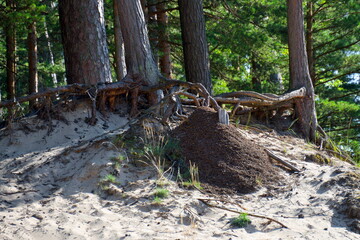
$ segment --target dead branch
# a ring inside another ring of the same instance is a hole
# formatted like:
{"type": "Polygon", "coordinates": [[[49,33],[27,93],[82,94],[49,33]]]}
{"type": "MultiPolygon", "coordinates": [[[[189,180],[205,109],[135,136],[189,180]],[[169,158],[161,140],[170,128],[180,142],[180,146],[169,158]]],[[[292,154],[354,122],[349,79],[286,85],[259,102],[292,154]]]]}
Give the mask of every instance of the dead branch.
{"type": "Polygon", "coordinates": [[[276,101],[279,96],[275,95],[271,96],[267,96],[266,94],[261,94],[256,92],[250,91],[239,91],[235,92],[225,93],[215,96],[217,97],[228,98],[236,98],[242,96],[244,96],[256,98],[264,100],[272,101],[276,101]]]}
{"type": "Polygon", "coordinates": [[[287,226],[276,220],[272,218],[265,216],[255,214],[244,212],[242,212],[234,210],[224,207],[215,205],[208,202],[209,201],[212,199],[197,199],[199,200],[205,204],[210,207],[218,208],[224,210],[239,214],[244,214],[244,213],[248,215],[249,216],[265,219],[272,221],[279,224],[280,226],[284,228],[288,228],[287,226]]]}
{"type": "Polygon", "coordinates": [[[283,102],[287,102],[292,100],[296,98],[302,98],[306,95],[306,90],[303,86],[303,88],[298,89],[286,94],[279,96],[271,94],[267,94],[267,95],[249,91],[244,91],[225,94],[220,95],[214,98],[219,104],[239,104],[244,106],[257,107],[272,106],[283,102]]]}
{"type": "Polygon", "coordinates": [[[301,171],[289,163],[277,156],[273,153],[270,151],[266,149],[265,150],[266,152],[269,156],[270,157],[284,165],[289,168],[293,171],[295,172],[299,172],[301,171]]]}
{"type": "Polygon", "coordinates": [[[8,192],[0,193],[0,195],[10,195],[19,194],[23,194],[33,192],[38,192],[38,190],[34,190],[30,189],[31,190],[23,190],[12,192],[8,192]]]}

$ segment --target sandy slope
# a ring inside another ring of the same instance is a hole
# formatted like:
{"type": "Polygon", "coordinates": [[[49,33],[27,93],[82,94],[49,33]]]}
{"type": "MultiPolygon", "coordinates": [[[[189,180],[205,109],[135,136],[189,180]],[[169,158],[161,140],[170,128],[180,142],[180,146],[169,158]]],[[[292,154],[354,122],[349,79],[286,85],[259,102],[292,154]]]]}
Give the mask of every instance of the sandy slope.
{"type": "MultiPolygon", "coordinates": [[[[255,194],[227,196],[222,197],[234,203],[239,203],[251,212],[274,218],[286,225],[288,229],[282,228],[274,222],[269,224],[267,220],[251,218],[252,224],[239,230],[230,226],[229,220],[238,214],[215,208],[211,208],[200,202],[197,198],[214,198],[196,190],[184,190],[171,180],[165,187],[170,190],[170,196],[160,205],[153,204],[153,195],[156,184],[156,173],[152,167],[136,167],[125,161],[117,174],[120,184],[114,187],[114,195],[105,195],[99,188],[98,184],[101,178],[113,170],[111,157],[118,156],[121,149],[114,148],[110,140],[94,138],[122,132],[128,120],[112,114],[107,121],[100,119],[95,127],[91,127],[84,123],[84,119],[89,114],[85,111],[65,113],[70,125],[53,120],[54,129],[48,136],[46,127],[42,130],[44,123],[35,119],[27,119],[26,125],[32,128],[39,127],[35,132],[16,131],[12,139],[15,144],[9,145],[10,137],[0,132],[0,239],[130,239],[322,239],[360,239],[360,235],[350,231],[347,226],[353,221],[341,213],[343,200],[349,192],[356,192],[360,189],[351,189],[351,183],[343,184],[352,177],[348,172],[355,171],[346,163],[337,163],[333,166],[323,165],[304,161],[304,156],[315,151],[310,145],[301,140],[288,137],[281,137],[273,133],[255,133],[243,130],[239,130],[244,136],[286,158],[303,171],[297,175],[281,170],[288,184],[277,189],[269,190],[263,189],[255,194]],[[94,139],[89,143],[84,140],[94,139]]],[[[228,208],[240,210],[235,204],[224,204],[228,208]]],[[[20,123],[15,128],[23,128],[20,123]]]]}

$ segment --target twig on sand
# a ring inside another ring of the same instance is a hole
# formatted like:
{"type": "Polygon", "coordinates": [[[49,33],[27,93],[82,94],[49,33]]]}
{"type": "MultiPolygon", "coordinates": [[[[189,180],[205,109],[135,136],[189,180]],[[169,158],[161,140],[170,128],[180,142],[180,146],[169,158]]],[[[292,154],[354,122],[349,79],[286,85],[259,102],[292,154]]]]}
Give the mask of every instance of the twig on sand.
{"type": "Polygon", "coordinates": [[[236,205],[242,209],[247,210],[249,209],[247,209],[241,205],[237,203],[231,202],[225,199],[217,199],[213,198],[209,199],[209,198],[206,199],[198,198],[198,200],[203,201],[216,201],[226,203],[232,204],[236,205]]]}
{"type": "MultiPolygon", "coordinates": [[[[239,214],[243,214],[244,213],[248,215],[249,216],[265,219],[269,220],[270,221],[274,222],[278,224],[282,227],[284,228],[288,228],[287,226],[280,222],[272,218],[265,216],[263,216],[255,214],[244,212],[242,212],[234,210],[221,206],[218,206],[210,203],[208,202],[214,199],[197,199],[199,200],[205,204],[210,207],[218,208],[224,210],[239,214]]],[[[219,201],[218,199],[215,201],[219,201]]]]}
{"type": "Polygon", "coordinates": [[[10,192],[6,192],[0,193],[0,195],[11,195],[25,193],[34,192],[38,192],[38,190],[20,190],[22,191],[10,192]]]}
{"type": "Polygon", "coordinates": [[[277,161],[281,163],[292,170],[292,171],[296,172],[300,172],[300,170],[284,160],[277,156],[273,153],[270,151],[266,149],[265,148],[266,153],[272,158],[277,161]]]}

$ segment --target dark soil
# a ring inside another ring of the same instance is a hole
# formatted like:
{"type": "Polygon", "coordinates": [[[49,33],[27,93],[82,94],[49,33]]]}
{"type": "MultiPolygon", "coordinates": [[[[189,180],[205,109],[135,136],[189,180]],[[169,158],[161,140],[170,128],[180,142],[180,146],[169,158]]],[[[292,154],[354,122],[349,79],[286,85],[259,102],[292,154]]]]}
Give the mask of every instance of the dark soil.
{"type": "Polygon", "coordinates": [[[213,109],[203,107],[195,110],[191,116],[177,128],[172,131],[172,136],[179,139],[183,155],[187,160],[198,165],[200,181],[207,191],[218,193],[247,193],[254,192],[262,186],[273,185],[281,179],[276,170],[271,164],[268,157],[263,148],[244,138],[233,125],[225,125],[218,123],[218,115],[213,109]]]}

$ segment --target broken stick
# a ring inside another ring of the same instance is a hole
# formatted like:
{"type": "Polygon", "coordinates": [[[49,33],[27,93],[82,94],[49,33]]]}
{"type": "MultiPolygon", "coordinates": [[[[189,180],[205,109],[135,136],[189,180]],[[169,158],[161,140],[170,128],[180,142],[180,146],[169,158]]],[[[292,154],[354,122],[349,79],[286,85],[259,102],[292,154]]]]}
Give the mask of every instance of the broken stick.
{"type": "Polygon", "coordinates": [[[284,228],[288,228],[287,226],[280,222],[272,218],[255,214],[250,213],[246,212],[242,212],[230,209],[225,207],[219,206],[210,203],[208,202],[212,200],[210,199],[197,199],[200,201],[207,205],[207,206],[221,209],[235,213],[241,214],[245,213],[249,216],[265,219],[272,221],[278,224],[282,227],[284,228]]]}
{"type": "Polygon", "coordinates": [[[266,149],[265,150],[266,152],[269,156],[270,157],[284,165],[292,170],[292,171],[296,172],[300,172],[300,170],[284,160],[277,156],[273,153],[270,151],[266,149]]]}

